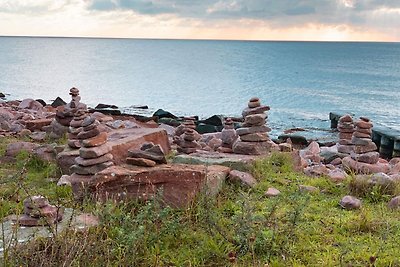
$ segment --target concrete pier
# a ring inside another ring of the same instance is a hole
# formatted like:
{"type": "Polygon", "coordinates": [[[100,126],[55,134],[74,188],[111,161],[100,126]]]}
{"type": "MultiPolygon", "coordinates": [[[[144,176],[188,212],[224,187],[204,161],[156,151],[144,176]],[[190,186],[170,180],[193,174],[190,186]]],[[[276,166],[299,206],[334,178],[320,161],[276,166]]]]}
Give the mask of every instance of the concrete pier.
{"type": "MultiPolygon", "coordinates": [[[[372,140],[377,146],[381,157],[385,158],[400,157],[400,131],[388,127],[380,126],[374,126],[372,129],[372,140]]],[[[339,118],[345,114],[342,113],[330,112],[329,117],[331,121],[331,128],[336,130],[339,118]]],[[[353,114],[349,114],[353,116],[353,114]]]]}

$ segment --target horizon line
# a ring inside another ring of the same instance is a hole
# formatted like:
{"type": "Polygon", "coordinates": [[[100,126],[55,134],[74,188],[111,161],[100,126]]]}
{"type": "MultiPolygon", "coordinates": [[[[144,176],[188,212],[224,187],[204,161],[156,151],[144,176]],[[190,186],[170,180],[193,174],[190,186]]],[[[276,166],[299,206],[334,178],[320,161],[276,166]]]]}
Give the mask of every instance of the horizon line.
{"type": "Polygon", "coordinates": [[[350,40],[352,41],[345,40],[341,41],[335,40],[290,40],[268,39],[215,39],[209,38],[211,39],[203,38],[173,38],[141,37],[105,37],[101,36],[97,37],[93,36],[57,36],[35,35],[0,35],[0,37],[13,38],[61,38],[59,39],[65,38],[88,39],[117,39],[140,40],[160,40],[181,41],[232,41],[241,42],[239,41],[248,42],[319,42],[324,43],[322,42],[331,43],[400,43],[400,41],[388,41],[366,40],[350,40]]]}

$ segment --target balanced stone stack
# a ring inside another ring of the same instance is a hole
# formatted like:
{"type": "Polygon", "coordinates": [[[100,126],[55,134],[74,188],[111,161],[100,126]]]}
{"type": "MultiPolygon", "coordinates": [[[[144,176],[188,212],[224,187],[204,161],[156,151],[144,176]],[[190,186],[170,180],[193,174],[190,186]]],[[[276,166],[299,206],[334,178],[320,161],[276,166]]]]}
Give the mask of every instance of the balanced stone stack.
{"type": "Polygon", "coordinates": [[[224,129],[221,132],[221,137],[222,143],[221,147],[218,148],[218,151],[224,153],[230,153],[234,152],[232,151],[233,143],[237,140],[238,136],[235,129],[234,128],[234,123],[232,119],[228,117],[225,121],[224,125],[224,129]]]}
{"type": "Polygon", "coordinates": [[[86,110],[87,108],[86,104],[80,103],[81,98],[79,95],[79,90],[74,87],[70,89],[71,101],[61,109],[56,112],[56,121],[62,125],[65,126],[70,126],[70,123],[73,118],[76,111],[79,110],[86,110]]]}
{"type": "Polygon", "coordinates": [[[175,131],[175,135],[176,137],[180,137],[184,133],[187,128],[191,129],[196,130],[196,126],[194,118],[188,117],[186,117],[183,123],[178,126],[175,131]]]}
{"type": "Polygon", "coordinates": [[[17,223],[23,226],[42,226],[56,223],[62,220],[63,216],[63,209],[57,208],[56,206],[50,205],[48,201],[45,197],[41,196],[34,196],[26,198],[23,202],[24,208],[24,214],[17,219],[17,223]]]}
{"type": "Polygon", "coordinates": [[[77,134],[77,139],[80,140],[81,147],[79,150],[79,157],[75,158],[75,163],[77,164],[71,166],[71,173],[75,173],[81,175],[93,175],[109,167],[114,165],[112,161],[114,156],[110,153],[112,149],[107,143],[107,133],[99,131],[98,126],[101,124],[92,116],[88,116],[81,122],[82,131],[77,134]]]}
{"type": "Polygon", "coordinates": [[[379,160],[379,152],[376,151],[378,146],[374,143],[371,138],[373,125],[367,117],[361,117],[359,121],[356,122],[356,128],[351,140],[354,145],[354,151],[351,155],[351,158],[356,161],[371,164],[376,164],[379,160]]]}
{"type": "Polygon", "coordinates": [[[197,131],[196,131],[191,128],[186,128],[184,133],[183,134],[177,142],[176,142],[178,146],[177,149],[178,152],[188,154],[194,153],[199,149],[202,147],[197,143],[196,138],[196,134],[198,135],[197,131]]]}
{"type": "Polygon", "coordinates": [[[82,123],[83,121],[87,116],[86,110],[77,110],[74,115],[73,120],[71,120],[70,125],[68,129],[68,146],[72,148],[78,149],[81,147],[81,143],[77,136],[83,130],[82,123]]]}
{"type": "Polygon", "coordinates": [[[149,142],[151,143],[146,143],[141,146],[140,150],[128,150],[128,154],[127,163],[128,164],[139,166],[149,167],[153,167],[157,164],[163,164],[167,163],[166,157],[164,152],[162,148],[159,144],[155,145],[154,144],[154,143],[149,142]]]}
{"type": "Polygon", "coordinates": [[[241,128],[237,129],[236,132],[240,138],[234,142],[233,147],[233,152],[237,154],[241,154],[256,155],[265,154],[271,151],[274,146],[273,142],[270,139],[268,133],[271,129],[266,126],[266,120],[268,116],[265,112],[271,109],[267,106],[261,105],[259,98],[251,98],[248,103],[248,107],[243,110],[242,114],[244,121],[241,128]]]}
{"type": "Polygon", "coordinates": [[[352,138],[354,130],[354,125],[352,117],[350,115],[346,114],[339,119],[337,128],[339,132],[339,142],[337,146],[338,150],[338,152],[342,153],[349,154],[354,150],[354,146],[352,142],[352,138]]]}

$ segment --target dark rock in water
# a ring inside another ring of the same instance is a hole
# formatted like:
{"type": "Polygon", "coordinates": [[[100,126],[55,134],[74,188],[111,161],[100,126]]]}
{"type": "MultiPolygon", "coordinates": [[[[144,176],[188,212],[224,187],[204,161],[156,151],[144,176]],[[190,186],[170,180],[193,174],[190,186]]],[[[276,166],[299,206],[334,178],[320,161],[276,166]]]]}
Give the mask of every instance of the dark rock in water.
{"type": "Polygon", "coordinates": [[[218,132],[222,131],[223,127],[222,125],[220,126],[216,126],[208,124],[201,123],[197,125],[196,130],[198,133],[202,134],[207,133],[211,133],[218,132]]]}
{"type": "Polygon", "coordinates": [[[284,142],[289,138],[290,138],[293,144],[306,145],[308,144],[308,142],[306,138],[302,136],[298,135],[284,134],[283,135],[279,135],[278,138],[279,140],[283,140],[284,142]]]}
{"type": "Polygon", "coordinates": [[[47,105],[45,101],[41,99],[36,99],[36,101],[43,105],[43,107],[47,105]]]}
{"type": "Polygon", "coordinates": [[[178,121],[179,120],[168,118],[160,118],[159,120],[158,118],[158,123],[161,123],[169,125],[175,127],[179,126],[182,123],[178,121]]]}
{"type": "Polygon", "coordinates": [[[118,109],[118,107],[114,105],[106,104],[99,103],[95,108],[96,109],[111,109],[109,108],[114,109],[118,109]]]}
{"type": "Polygon", "coordinates": [[[53,101],[54,102],[50,105],[55,108],[59,106],[63,106],[67,104],[64,100],[59,97],[58,97],[53,101]]]}
{"type": "Polygon", "coordinates": [[[0,92],[0,98],[5,98],[5,94],[0,92]]]}
{"type": "Polygon", "coordinates": [[[99,112],[106,115],[122,115],[121,111],[117,109],[94,109],[93,112],[99,112]]]}
{"type": "Polygon", "coordinates": [[[166,118],[177,119],[178,117],[171,113],[162,109],[159,109],[152,115],[158,117],[159,119],[164,118],[166,118]]]}
{"type": "Polygon", "coordinates": [[[150,108],[146,105],[135,105],[133,106],[132,107],[132,108],[139,109],[148,109],[150,108]]]}
{"type": "Polygon", "coordinates": [[[208,125],[219,126],[223,126],[224,117],[221,115],[214,115],[204,120],[200,120],[199,123],[210,124],[208,125]]]}

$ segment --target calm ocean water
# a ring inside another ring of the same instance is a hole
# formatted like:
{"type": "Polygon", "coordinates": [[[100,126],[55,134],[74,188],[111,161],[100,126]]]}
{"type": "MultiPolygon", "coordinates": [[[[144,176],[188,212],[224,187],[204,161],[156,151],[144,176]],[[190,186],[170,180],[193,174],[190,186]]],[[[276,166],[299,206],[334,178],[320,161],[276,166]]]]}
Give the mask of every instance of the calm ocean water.
{"type": "Polygon", "coordinates": [[[151,113],[159,107],[180,115],[197,115],[205,117],[215,114],[239,115],[251,96],[259,96],[263,103],[271,106],[269,124],[279,133],[288,128],[299,127],[310,129],[329,130],[329,111],[351,112],[358,116],[362,115],[369,116],[375,123],[400,130],[400,43],[340,43],[318,42],[266,42],[220,41],[157,40],[58,38],[30,38],[0,37],[0,92],[8,93],[7,99],[40,98],[48,101],[59,96],[69,101],[68,89],[74,85],[81,90],[82,101],[92,106],[98,103],[114,104],[132,113],[131,105],[148,105],[151,113]]]}

